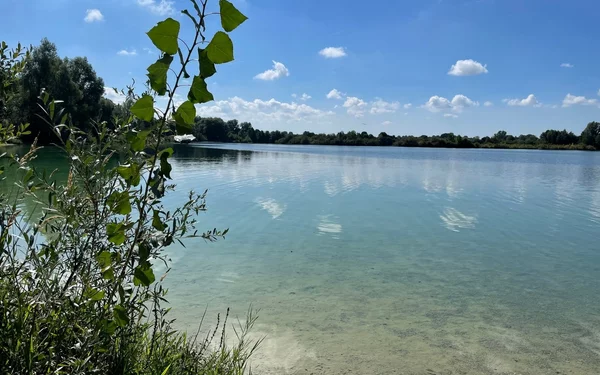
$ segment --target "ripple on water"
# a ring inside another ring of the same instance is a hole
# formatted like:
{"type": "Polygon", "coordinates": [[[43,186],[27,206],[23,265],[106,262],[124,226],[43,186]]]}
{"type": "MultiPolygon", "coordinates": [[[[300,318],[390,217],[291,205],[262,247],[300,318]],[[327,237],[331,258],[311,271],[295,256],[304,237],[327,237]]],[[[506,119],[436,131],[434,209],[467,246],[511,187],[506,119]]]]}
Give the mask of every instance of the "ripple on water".
{"type": "Polygon", "coordinates": [[[331,235],[331,237],[335,239],[339,239],[339,235],[343,229],[342,225],[336,222],[336,218],[332,215],[327,215],[325,216],[319,216],[320,220],[317,226],[317,229],[320,235],[331,235]]]}
{"type": "Polygon", "coordinates": [[[458,232],[462,229],[470,229],[474,228],[478,221],[477,216],[470,216],[463,213],[456,209],[448,206],[440,216],[444,226],[451,231],[458,232]]]}

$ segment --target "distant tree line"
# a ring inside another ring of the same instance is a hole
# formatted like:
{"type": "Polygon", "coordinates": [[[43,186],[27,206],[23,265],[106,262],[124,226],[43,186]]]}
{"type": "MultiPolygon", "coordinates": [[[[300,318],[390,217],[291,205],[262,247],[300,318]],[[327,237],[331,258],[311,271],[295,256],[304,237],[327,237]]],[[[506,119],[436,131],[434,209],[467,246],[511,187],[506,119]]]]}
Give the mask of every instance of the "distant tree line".
{"type": "MultiPolygon", "coordinates": [[[[40,45],[34,48],[26,65],[17,82],[6,83],[0,66],[0,87],[11,89],[11,95],[3,95],[0,99],[0,122],[16,124],[29,123],[30,134],[24,141],[30,141],[37,136],[42,144],[55,141],[54,136],[48,125],[39,117],[38,98],[43,89],[55,98],[64,101],[61,105],[70,116],[71,123],[85,132],[93,131],[95,122],[105,121],[110,124],[114,118],[126,115],[134,101],[128,97],[122,104],[116,104],[104,97],[104,83],[85,57],[59,58],[56,46],[47,39],[43,39],[40,45]]],[[[566,130],[547,130],[538,136],[532,134],[513,136],[504,131],[499,131],[491,137],[471,137],[449,133],[431,136],[395,136],[382,132],[375,136],[369,133],[352,131],[326,134],[306,131],[300,134],[286,131],[265,131],[254,128],[249,122],[227,121],[220,118],[206,118],[196,117],[192,132],[198,141],[252,143],[333,145],[463,148],[512,148],[600,150],[600,122],[590,122],[579,136],[566,130]]]]}
{"type": "Polygon", "coordinates": [[[301,134],[285,131],[263,131],[255,128],[248,122],[240,123],[236,120],[226,121],[220,118],[208,118],[196,117],[193,129],[193,135],[200,141],[223,142],[319,145],[375,146],[426,147],[455,148],[519,148],[542,149],[570,149],[591,150],[600,149],[600,122],[590,122],[580,136],[566,130],[546,130],[538,136],[531,134],[515,136],[509,134],[505,131],[499,131],[491,137],[470,137],[447,133],[431,136],[395,136],[382,132],[375,136],[364,131],[359,133],[354,131],[325,134],[306,131],[301,134]]]}

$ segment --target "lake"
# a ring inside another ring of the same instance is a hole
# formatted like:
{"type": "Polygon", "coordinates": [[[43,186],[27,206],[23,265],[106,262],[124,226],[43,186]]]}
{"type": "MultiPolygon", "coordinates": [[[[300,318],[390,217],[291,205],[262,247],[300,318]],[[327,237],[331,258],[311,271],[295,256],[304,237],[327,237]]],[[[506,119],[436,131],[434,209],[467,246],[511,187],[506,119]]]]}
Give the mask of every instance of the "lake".
{"type": "Polygon", "coordinates": [[[226,240],[215,243],[188,240],[186,248],[175,247],[170,250],[173,267],[166,280],[177,326],[194,332],[206,307],[210,317],[231,307],[231,315],[243,317],[250,304],[261,309],[254,336],[268,335],[254,360],[254,370],[260,374],[593,374],[600,370],[600,246],[600,153],[557,151],[420,149],[404,148],[201,144],[175,146],[172,175],[179,191],[165,199],[166,206],[182,202],[187,191],[208,189],[208,211],[200,216],[198,229],[231,228],[226,240]]]}

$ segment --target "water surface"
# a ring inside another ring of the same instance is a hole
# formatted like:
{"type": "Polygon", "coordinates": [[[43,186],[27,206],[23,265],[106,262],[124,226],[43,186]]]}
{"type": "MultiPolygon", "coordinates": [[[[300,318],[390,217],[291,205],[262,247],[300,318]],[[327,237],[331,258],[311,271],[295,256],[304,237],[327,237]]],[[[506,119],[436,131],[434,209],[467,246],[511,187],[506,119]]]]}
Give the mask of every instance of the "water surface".
{"type": "Polygon", "coordinates": [[[592,374],[600,371],[600,297],[600,255],[597,239],[600,227],[600,153],[570,152],[285,146],[207,145],[177,147],[173,175],[180,191],[209,188],[209,211],[201,217],[200,228],[230,227],[228,239],[215,244],[189,243],[187,249],[173,249],[174,270],[168,278],[178,323],[193,330],[207,305],[211,314],[231,306],[233,314],[242,316],[250,303],[262,309],[256,335],[267,334],[267,339],[255,361],[256,369],[268,374],[558,374],[592,374]]]}
{"type": "Polygon", "coordinates": [[[226,240],[211,244],[190,240],[186,246],[170,249],[173,267],[166,280],[178,326],[194,332],[207,305],[210,318],[230,307],[232,316],[243,316],[251,303],[262,311],[253,335],[268,335],[253,363],[257,374],[596,374],[600,372],[600,253],[598,243],[600,224],[600,153],[503,150],[461,150],[304,146],[215,145],[176,145],[172,175],[179,191],[166,199],[167,206],[182,202],[187,190],[208,190],[208,211],[200,216],[199,229],[231,228],[226,240]]]}

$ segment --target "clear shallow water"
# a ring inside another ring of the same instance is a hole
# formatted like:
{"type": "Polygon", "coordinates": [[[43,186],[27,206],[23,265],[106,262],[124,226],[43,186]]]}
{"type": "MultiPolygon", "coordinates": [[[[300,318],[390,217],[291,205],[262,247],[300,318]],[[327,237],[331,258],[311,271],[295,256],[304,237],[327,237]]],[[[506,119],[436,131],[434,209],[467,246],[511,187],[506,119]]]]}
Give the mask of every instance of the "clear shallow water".
{"type": "Polygon", "coordinates": [[[209,188],[209,211],[201,217],[200,228],[230,227],[228,239],[214,244],[191,242],[186,249],[173,249],[174,271],[167,277],[175,316],[181,326],[194,330],[207,305],[211,314],[231,307],[233,315],[243,316],[250,303],[262,309],[255,334],[268,336],[254,363],[257,371],[270,374],[427,374],[594,374],[600,372],[600,249],[597,241],[600,227],[600,153],[571,152],[269,146],[209,145],[177,147],[173,175],[180,191],[209,188]]]}
{"type": "Polygon", "coordinates": [[[172,173],[179,192],[167,197],[166,205],[181,202],[187,190],[208,190],[208,212],[200,216],[199,229],[231,228],[226,240],[211,244],[190,240],[185,248],[172,248],[173,270],[166,279],[177,325],[194,332],[207,305],[210,318],[230,307],[233,315],[243,317],[251,303],[262,311],[253,335],[268,337],[254,360],[254,370],[263,374],[600,374],[600,245],[600,153],[569,152],[284,146],[206,145],[201,146],[177,146],[172,173]]]}

